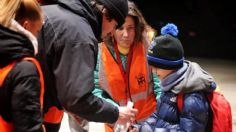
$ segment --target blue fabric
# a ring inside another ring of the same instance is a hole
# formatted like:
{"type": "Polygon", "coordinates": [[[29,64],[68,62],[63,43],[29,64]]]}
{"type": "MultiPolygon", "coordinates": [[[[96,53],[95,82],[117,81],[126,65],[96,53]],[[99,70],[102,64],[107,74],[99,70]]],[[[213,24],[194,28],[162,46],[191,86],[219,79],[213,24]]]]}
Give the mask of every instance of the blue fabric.
{"type": "Polygon", "coordinates": [[[182,64],[184,62],[184,58],[174,61],[162,59],[161,58],[153,57],[149,55],[147,55],[147,59],[150,61],[160,64],[169,65],[173,66],[182,64]]]}
{"type": "Polygon", "coordinates": [[[204,132],[206,128],[208,120],[209,115],[208,110],[209,110],[209,106],[206,97],[202,94],[205,94],[201,92],[197,92],[186,94],[185,93],[184,100],[183,104],[184,102],[183,108],[181,113],[179,113],[176,101],[176,94],[175,94],[171,92],[163,92],[158,103],[157,111],[150,116],[147,120],[142,123],[140,130],[142,132],[152,132],[160,130],[163,131],[175,131],[200,132],[204,132]]]}
{"type": "Polygon", "coordinates": [[[207,124],[208,124],[209,113],[210,107],[207,99],[205,94],[212,91],[216,86],[214,79],[196,63],[188,61],[185,61],[184,66],[173,73],[169,75],[163,80],[161,81],[162,93],[160,99],[158,100],[158,104],[156,112],[152,114],[149,118],[142,123],[140,128],[141,132],[152,131],[152,132],[157,131],[176,131],[181,132],[179,131],[190,132],[205,132],[208,128],[207,124]],[[184,93],[183,103],[183,107],[181,112],[178,111],[177,102],[177,93],[184,93]]]}
{"type": "Polygon", "coordinates": [[[161,28],[161,35],[164,35],[169,34],[175,37],[177,37],[178,33],[178,29],[176,25],[172,23],[168,23],[168,24],[161,28]]]}

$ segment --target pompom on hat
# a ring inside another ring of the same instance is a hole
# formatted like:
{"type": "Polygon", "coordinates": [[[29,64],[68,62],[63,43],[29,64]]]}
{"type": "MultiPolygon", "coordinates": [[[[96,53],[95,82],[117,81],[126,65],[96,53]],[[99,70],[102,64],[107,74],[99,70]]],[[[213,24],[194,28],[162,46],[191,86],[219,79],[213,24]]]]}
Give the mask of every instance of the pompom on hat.
{"type": "Polygon", "coordinates": [[[161,28],[161,36],[156,37],[149,48],[147,57],[148,61],[149,64],[155,67],[162,69],[169,69],[169,70],[173,69],[177,69],[182,67],[183,66],[184,58],[184,51],[181,43],[178,38],[176,38],[178,34],[178,31],[177,26],[171,23],[170,23],[161,28]]]}

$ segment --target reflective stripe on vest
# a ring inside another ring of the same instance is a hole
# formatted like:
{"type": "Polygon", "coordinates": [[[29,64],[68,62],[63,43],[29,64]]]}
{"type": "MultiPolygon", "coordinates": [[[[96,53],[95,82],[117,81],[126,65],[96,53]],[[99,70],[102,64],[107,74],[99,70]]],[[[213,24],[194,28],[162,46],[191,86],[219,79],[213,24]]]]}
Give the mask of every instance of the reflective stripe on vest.
{"type": "MultiPolygon", "coordinates": [[[[43,109],[43,104],[44,88],[44,83],[42,71],[40,65],[36,59],[31,57],[26,57],[21,60],[18,61],[20,61],[24,60],[26,61],[30,61],[34,63],[37,68],[40,79],[40,108],[42,112],[43,109]]],[[[3,85],[4,81],[8,74],[12,69],[17,62],[17,61],[15,61],[6,66],[0,69],[0,89],[2,85],[3,85]]],[[[12,132],[13,130],[13,124],[10,122],[6,122],[0,115],[0,132],[12,132]]],[[[43,125],[42,126],[42,127],[45,132],[45,129],[43,125]]]]}
{"type": "Polygon", "coordinates": [[[154,95],[153,86],[154,85],[149,85],[149,70],[147,64],[146,56],[145,53],[145,49],[143,45],[139,43],[134,47],[133,52],[132,62],[131,64],[129,78],[129,88],[126,87],[124,79],[120,71],[119,66],[114,58],[111,54],[109,50],[106,46],[103,42],[100,46],[100,53],[99,76],[99,83],[100,87],[106,91],[112,98],[122,106],[126,105],[127,101],[131,98],[134,104],[134,108],[138,108],[139,112],[136,117],[137,122],[141,119],[148,117],[151,113],[155,111],[156,107],[156,100],[154,95]],[[127,90],[130,89],[130,91],[131,97],[126,93],[130,92],[127,90]]]}

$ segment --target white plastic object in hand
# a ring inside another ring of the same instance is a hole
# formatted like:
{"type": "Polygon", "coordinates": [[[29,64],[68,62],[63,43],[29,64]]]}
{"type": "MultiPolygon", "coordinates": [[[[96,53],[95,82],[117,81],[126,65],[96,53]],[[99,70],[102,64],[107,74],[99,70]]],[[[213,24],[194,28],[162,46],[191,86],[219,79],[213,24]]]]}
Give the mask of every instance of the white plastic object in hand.
{"type": "MultiPolygon", "coordinates": [[[[114,127],[114,132],[127,132],[129,125],[130,127],[130,122],[125,123],[127,124],[116,124],[114,127]]],[[[129,101],[128,100],[127,107],[129,108],[133,108],[133,102],[129,101]]]]}
{"type": "Polygon", "coordinates": [[[128,100],[127,107],[129,108],[133,108],[133,102],[129,101],[128,100]]]}
{"type": "MultiPolygon", "coordinates": [[[[128,100],[127,107],[131,109],[132,107],[133,109],[133,104],[134,106],[133,102],[129,101],[128,100]]],[[[130,122],[127,122],[127,123],[124,129],[125,129],[125,132],[127,132],[128,129],[130,125],[130,122]]]]}

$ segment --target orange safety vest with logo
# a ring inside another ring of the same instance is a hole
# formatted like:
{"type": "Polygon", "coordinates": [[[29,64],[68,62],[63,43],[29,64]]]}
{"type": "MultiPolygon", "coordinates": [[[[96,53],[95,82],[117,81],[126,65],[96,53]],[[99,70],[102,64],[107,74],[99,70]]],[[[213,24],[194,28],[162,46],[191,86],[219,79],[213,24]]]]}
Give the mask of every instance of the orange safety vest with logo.
{"type": "Polygon", "coordinates": [[[148,117],[156,110],[156,101],[153,89],[153,85],[150,85],[151,78],[149,74],[148,64],[146,58],[146,52],[143,44],[139,43],[135,45],[133,49],[133,53],[131,62],[128,83],[129,85],[127,86],[119,68],[119,66],[107,47],[103,42],[100,46],[101,56],[100,54],[99,75],[99,83],[100,87],[104,90],[112,97],[115,102],[119,103],[120,106],[126,106],[127,102],[127,101],[131,100],[134,104],[134,108],[138,109],[139,112],[136,116],[136,121],[138,121],[139,122],[148,117]]]}
{"type": "MultiPolygon", "coordinates": [[[[42,71],[40,65],[36,59],[31,57],[26,57],[21,60],[23,60],[30,61],[35,64],[38,70],[39,75],[40,79],[40,87],[41,85],[40,94],[40,100],[41,112],[43,109],[43,104],[44,88],[44,83],[42,71]]],[[[0,89],[2,85],[3,85],[4,81],[8,74],[12,69],[17,62],[18,61],[15,61],[6,66],[0,69],[0,89]]],[[[10,122],[5,121],[1,116],[0,114],[0,132],[13,132],[14,130],[13,124],[10,122]]],[[[44,130],[45,132],[45,130],[44,126],[42,126],[44,130]]]]}

